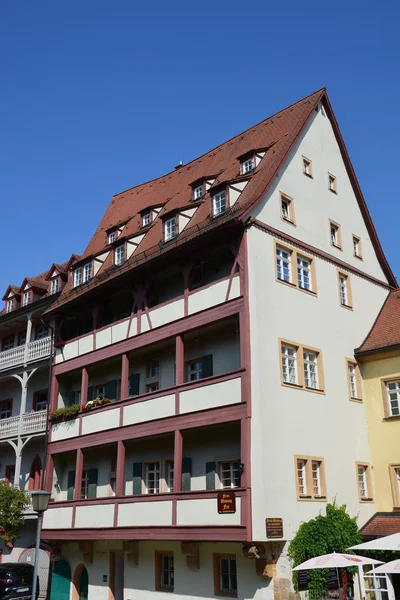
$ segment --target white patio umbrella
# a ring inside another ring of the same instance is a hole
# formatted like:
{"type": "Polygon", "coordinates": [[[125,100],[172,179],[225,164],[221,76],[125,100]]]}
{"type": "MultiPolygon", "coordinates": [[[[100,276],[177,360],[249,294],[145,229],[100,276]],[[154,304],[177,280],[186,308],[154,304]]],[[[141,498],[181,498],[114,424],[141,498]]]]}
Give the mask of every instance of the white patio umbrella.
{"type": "Polygon", "coordinates": [[[381,573],[383,574],[390,573],[400,573],[400,560],[398,559],[397,559],[381,565],[368,572],[367,574],[377,574],[381,573]]]}
{"type": "Polygon", "coordinates": [[[382,537],[366,542],[353,546],[348,549],[375,550],[400,550],[400,533],[396,533],[391,535],[382,537]]]}
{"type": "Polygon", "coordinates": [[[342,553],[335,553],[318,556],[308,560],[295,567],[293,571],[313,569],[334,568],[343,568],[355,566],[360,566],[368,564],[382,564],[382,562],[375,559],[354,555],[342,553]]]}

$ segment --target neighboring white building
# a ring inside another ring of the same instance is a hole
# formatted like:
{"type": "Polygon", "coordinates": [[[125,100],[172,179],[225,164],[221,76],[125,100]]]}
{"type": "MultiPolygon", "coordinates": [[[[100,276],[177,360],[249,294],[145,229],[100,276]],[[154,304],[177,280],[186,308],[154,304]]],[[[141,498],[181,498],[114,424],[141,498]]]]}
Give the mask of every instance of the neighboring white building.
{"type": "Polygon", "coordinates": [[[383,254],[324,89],[319,90],[174,172],[116,195],[82,257],[72,264],[64,290],[44,316],[57,322],[51,393],[51,410],[79,404],[82,408],[76,418],[54,421],[50,432],[45,483],[53,498],[44,518],[42,540],[60,547],[61,561],[55,562],[50,599],[140,600],[167,594],[188,598],[233,597],[290,600],[292,592],[287,546],[302,521],[315,517],[331,499],[345,504],[361,525],[375,513],[371,477],[359,481],[357,466],[371,464],[361,382],[353,352],[366,335],[395,280],[383,254]]]}

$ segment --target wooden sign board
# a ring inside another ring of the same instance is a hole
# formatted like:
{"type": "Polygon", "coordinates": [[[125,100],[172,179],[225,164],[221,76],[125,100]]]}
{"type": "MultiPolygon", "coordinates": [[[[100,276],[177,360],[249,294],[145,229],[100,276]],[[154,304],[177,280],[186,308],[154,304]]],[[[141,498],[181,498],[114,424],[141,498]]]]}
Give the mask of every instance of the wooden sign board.
{"type": "Polygon", "coordinates": [[[265,523],[266,521],[266,537],[270,539],[276,539],[283,538],[283,518],[266,518],[265,523]]]}
{"type": "Polygon", "coordinates": [[[217,505],[219,514],[231,514],[236,512],[236,498],[234,492],[225,492],[223,493],[219,493],[217,497],[217,505]]]}

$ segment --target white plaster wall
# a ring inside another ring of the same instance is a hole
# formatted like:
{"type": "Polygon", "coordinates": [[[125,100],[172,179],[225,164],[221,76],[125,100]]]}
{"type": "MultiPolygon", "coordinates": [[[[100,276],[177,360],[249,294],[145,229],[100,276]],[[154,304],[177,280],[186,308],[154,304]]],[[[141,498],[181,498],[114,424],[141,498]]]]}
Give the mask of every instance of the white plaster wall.
{"type": "Polygon", "coordinates": [[[46,529],[71,528],[72,524],[72,507],[51,507],[43,514],[43,521],[42,528],[46,529]]]}
{"type": "Polygon", "coordinates": [[[119,505],[118,518],[118,526],[165,526],[172,525],[172,501],[153,501],[151,502],[141,502],[122,504],[119,505]]]}
{"type": "MultiPolygon", "coordinates": [[[[33,396],[36,391],[46,390],[48,387],[48,368],[42,369],[33,374],[29,380],[28,385],[27,391],[26,412],[31,412],[33,405],[33,396]]],[[[19,394],[13,397],[13,404],[16,403],[19,411],[18,395],[20,399],[20,391],[21,389],[19,385],[19,394]]],[[[14,411],[14,405],[13,407],[13,413],[14,411]]]]}
{"type": "Polygon", "coordinates": [[[112,342],[115,343],[122,340],[127,338],[129,324],[129,320],[125,320],[121,322],[111,326],[112,336],[112,342]]]}
{"type": "Polygon", "coordinates": [[[79,355],[81,355],[92,351],[94,348],[93,341],[94,337],[93,333],[83,337],[78,340],[79,344],[79,355]]]}
{"type": "Polygon", "coordinates": [[[77,506],[76,508],[75,527],[80,528],[94,528],[111,527],[113,526],[114,510],[114,504],[98,505],[91,504],[90,506],[77,506]]]}
{"type": "Polygon", "coordinates": [[[252,216],[307,243],[327,252],[375,277],[386,281],[373,248],[353,190],[344,165],[329,119],[319,111],[314,113],[264,198],[251,211],[252,216]],[[280,217],[280,192],[288,195],[294,199],[296,227],[282,221],[280,217]],[[337,250],[330,245],[330,236],[329,219],[341,224],[343,251],[337,250]],[[353,256],[352,234],[361,237],[364,261],[353,256]],[[312,179],[302,174],[302,155],[312,161],[312,179]],[[328,172],[336,177],[338,194],[334,194],[328,188],[328,172]]]}
{"type": "MultiPolygon", "coordinates": [[[[240,344],[239,333],[234,322],[230,322],[228,326],[222,326],[209,330],[198,331],[190,338],[185,338],[185,361],[193,360],[209,354],[213,355],[213,375],[217,375],[236,370],[240,368],[240,344]]],[[[187,372],[184,377],[187,378],[187,372]]]]}
{"type": "Polygon", "coordinates": [[[102,347],[110,345],[112,343],[111,332],[111,325],[110,327],[100,330],[96,332],[96,349],[102,348],[102,347]]]}
{"type": "Polygon", "coordinates": [[[79,419],[73,419],[68,421],[59,423],[53,423],[51,426],[51,440],[52,442],[77,436],[79,432],[79,419]]]}
{"type": "MultiPolygon", "coordinates": [[[[227,279],[216,283],[202,290],[197,291],[189,295],[188,304],[188,313],[191,314],[225,302],[229,283],[227,279]]],[[[239,288],[239,281],[233,283],[228,299],[232,299],[240,295],[239,288]]],[[[234,281],[239,278],[235,277],[234,281]]]]}
{"type": "Polygon", "coordinates": [[[119,426],[119,421],[120,411],[119,407],[111,410],[96,412],[89,414],[85,415],[82,420],[82,435],[105,430],[117,427],[119,426]]]}
{"type": "Polygon", "coordinates": [[[336,266],[325,260],[316,259],[317,298],[275,281],[275,261],[273,237],[253,227],[248,232],[251,355],[252,407],[251,449],[253,500],[253,539],[265,540],[265,517],[283,517],[285,538],[290,539],[302,521],[312,518],[324,508],[324,502],[296,502],[294,454],[324,457],[325,463],[328,501],[336,497],[338,503],[346,503],[351,515],[359,515],[360,526],[375,512],[373,504],[360,504],[358,500],[355,461],[369,461],[370,457],[364,404],[352,403],[348,398],[345,358],[353,356],[353,349],[360,345],[372,324],[387,294],[387,290],[351,274],[354,311],[344,309],[339,304],[336,266]],[[326,391],[324,395],[283,387],[280,383],[280,357],[278,343],[279,337],[321,349],[322,353],[326,391]]]}
{"type": "Polygon", "coordinates": [[[20,412],[21,400],[21,385],[17,380],[13,378],[8,379],[0,380],[0,400],[7,400],[11,398],[13,399],[12,412],[12,416],[19,416],[20,412]]]}
{"type": "Polygon", "coordinates": [[[128,425],[166,417],[171,416],[175,414],[175,394],[165,396],[123,407],[123,424],[128,425]]]}
{"type": "MultiPolygon", "coordinates": [[[[151,323],[153,329],[178,319],[183,318],[184,314],[184,299],[179,299],[159,308],[154,308],[149,311],[151,323]]],[[[150,328],[147,317],[144,313],[142,316],[142,332],[148,331],[150,328]]]]}
{"type": "Polygon", "coordinates": [[[180,395],[180,413],[186,413],[237,403],[241,402],[241,378],[235,378],[235,379],[213,384],[207,386],[184,391],[180,395]]]}
{"type": "Polygon", "coordinates": [[[190,525],[240,525],[241,513],[241,498],[236,498],[236,512],[232,514],[219,514],[217,511],[217,498],[185,500],[179,500],[177,503],[177,524],[181,526],[190,525]]]}

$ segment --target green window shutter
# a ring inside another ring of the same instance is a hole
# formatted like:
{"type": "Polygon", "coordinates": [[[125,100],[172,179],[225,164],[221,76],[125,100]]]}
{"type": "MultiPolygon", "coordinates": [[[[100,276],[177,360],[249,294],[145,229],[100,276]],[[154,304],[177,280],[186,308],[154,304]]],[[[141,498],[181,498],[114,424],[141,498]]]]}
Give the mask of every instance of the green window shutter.
{"type": "Polygon", "coordinates": [[[67,500],[71,502],[74,498],[75,475],[75,470],[71,470],[73,471],[68,471],[67,493],[67,500]]]}
{"type": "Polygon", "coordinates": [[[93,468],[88,471],[88,498],[96,498],[97,496],[97,490],[98,474],[98,470],[97,468],[93,468]]]}
{"type": "Polygon", "coordinates": [[[237,463],[238,475],[238,485],[240,488],[241,484],[241,474],[242,476],[241,469],[241,459],[238,459],[237,463]]]}
{"type": "Polygon", "coordinates": [[[142,470],[143,470],[141,461],[138,463],[133,463],[133,494],[136,495],[142,494],[142,470]]]}
{"type": "Polygon", "coordinates": [[[111,380],[106,383],[105,384],[105,397],[112,400],[115,400],[117,395],[117,379],[113,379],[115,380],[111,380]]]}
{"type": "Polygon", "coordinates": [[[213,374],[213,356],[214,355],[210,354],[202,357],[202,376],[203,378],[212,376],[213,374]]]}
{"type": "Polygon", "coordinates": [[[93,398],[93,386],[89,386],[88,389],[87,397],[87,401],[92,400],[93,398]]]}
{"type": "Polygon", "coordinates": [[[216,487],[215,483],[216,465],[215,461],[211,461],[206,463],[206,489],[209,490],[214,490],[216,487]]]}
{"type": "Polygon", "coordinates": [[[75,405],[75,400],[76,392],[74,391],[69,391],[68,393],[67,402],[66,406],[72,406],[74,403],[75,405]]]}
{"type": "Polygon", "coordinates": [[[189,457],[184,457],[182,460],[182,474],[181,487],[182,491],[190,491],[191,489],[191,479],[192,463],[192,459],[189,457]]]}
{"type": "Polygon", "coordinates": [[[140,391],[140,374],[138,373],[134,374],[129,377],[128,395],[130,396],[139,395],[140,391]]]}

